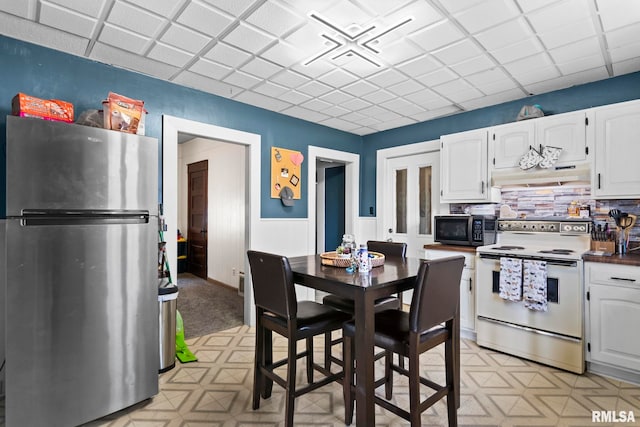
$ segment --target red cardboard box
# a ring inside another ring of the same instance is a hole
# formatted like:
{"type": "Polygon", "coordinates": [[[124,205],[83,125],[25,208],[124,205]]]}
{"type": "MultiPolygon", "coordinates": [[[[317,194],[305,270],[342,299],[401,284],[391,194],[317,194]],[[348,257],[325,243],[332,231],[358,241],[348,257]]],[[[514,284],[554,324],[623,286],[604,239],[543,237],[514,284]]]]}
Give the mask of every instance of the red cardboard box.
{"type": "Polygon", "coordinates": [[[73,105],[68,102],[60,100],[46,100],[20,93],[19,92],[12,100],[12,115],[23,117],[35,117],[50,120],[68,122],[70,123],[74,121],[74,114],[73,105]]]}

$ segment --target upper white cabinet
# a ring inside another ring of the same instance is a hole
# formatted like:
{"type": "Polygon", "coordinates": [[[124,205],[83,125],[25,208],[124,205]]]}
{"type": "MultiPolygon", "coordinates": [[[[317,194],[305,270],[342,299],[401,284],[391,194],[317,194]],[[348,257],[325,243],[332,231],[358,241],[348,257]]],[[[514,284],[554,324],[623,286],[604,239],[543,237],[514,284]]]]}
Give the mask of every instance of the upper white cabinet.
{"type": "Polygon", "coordinates": [[[499,190],[490,188],[488,169],[488,142],[486,129],[481,129],[441,136],[441,199],[442,203],[453,202],[498,202],[500,197],[499,190]]]}
{"type": "Polygon", "coordinates": [[[640,168],[637,163],[640,158],[640,101],[632,101],[593,109],[595,125],[595,151],[594,172],[592,176],[592,193],[595,198],[640,198],[640,168]]]}
{"type": "Polygon", "coordinates": [[[532,148],[542,152],[541,148],[546,146],[561,148],[561,154],[554,167],[572,166],[577,164],[586,162],[588,158],[588,148],[586,134],[587,123],[585,111],[576,112],[542,117],[494,127],[490,129],[489,158],[493,170],[505,169],[518,167],[520,158],[532,148]]]}
{"type": "Polygon", "coordinates": [[[494,127],[490,129],[489,158],[492,164],[492,169],[502,169],[518,167],[520,158],[528,151],[531,146],[535,146],[535,130],[534,121],[528,120],[494,127]]]}

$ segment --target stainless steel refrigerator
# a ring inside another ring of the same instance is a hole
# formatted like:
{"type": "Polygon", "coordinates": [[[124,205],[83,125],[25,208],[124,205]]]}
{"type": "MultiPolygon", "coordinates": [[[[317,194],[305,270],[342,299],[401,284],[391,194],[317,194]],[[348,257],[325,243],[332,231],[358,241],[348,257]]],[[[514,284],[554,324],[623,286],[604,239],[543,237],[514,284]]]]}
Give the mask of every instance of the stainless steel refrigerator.
{"type": "Polygon", "coordinates": [[[9,116],[7,120],[6,257],[6,426],[73,426],[99,418],[151,397],[158,392],[159,341],[158,334],[158,147],[156,139],[85,126],[9,116]]]}

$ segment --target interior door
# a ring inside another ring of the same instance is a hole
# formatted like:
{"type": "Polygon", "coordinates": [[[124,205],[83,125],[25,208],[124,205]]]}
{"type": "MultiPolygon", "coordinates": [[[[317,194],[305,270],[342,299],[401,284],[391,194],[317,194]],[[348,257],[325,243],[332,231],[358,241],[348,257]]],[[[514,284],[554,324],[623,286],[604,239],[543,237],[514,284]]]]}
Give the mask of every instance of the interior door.
{"type": "Polygon", "coordinates": [[[385,235],[379,237],[407,243],[407,255],[411,257],[423,257],[424,245],[433,241],[433,215],[439,211],[439,156],[437,152],[409,155],[387,160],[386,183],[386,194],[390,195],[390,203],[386,203],[384,215],[385,235]]]}
{"type": "Polygon", "coordinates": [[[208,184],[208,161],[204,160],[199,162],[193,163],[188,165],[188,232],[187,239],[188,245],[187,268],[188,272],[207,280],[207,237],[208,199],[207,194],[208,184]]]}

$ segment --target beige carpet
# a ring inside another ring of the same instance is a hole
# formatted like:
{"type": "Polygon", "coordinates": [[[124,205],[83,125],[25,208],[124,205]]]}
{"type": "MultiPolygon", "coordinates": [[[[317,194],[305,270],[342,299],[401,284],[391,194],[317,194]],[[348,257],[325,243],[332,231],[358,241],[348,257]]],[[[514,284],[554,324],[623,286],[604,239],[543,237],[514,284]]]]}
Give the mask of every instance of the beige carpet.
{"type": "MultiPolygon", "coordinates": [[[[458,414],[459,426],[573,426],[577,427],[596,426],[640,425],[640,387],[591,374],[577,375],[478,347],[473,341],[461,340],[461,407],[458,414]],[[634,411],[636,423],[591,423],[593,410],[618,411],[634,411]]],[[[274,384],[272,398],[262,401],[259,410],[251,410],[251,390],[253,379],[254,329],[244,326],[187,341],[189,347],[198,356],[199,362],[182,364],[160,376],[160,394],[128,410],[89,424],[93,427],[270,427],[283,426],[284,402],[282,389],[274,384]]],[[[341,386],[333,383],[296,399],[295,425],[300,426],[332,427],[344,426],[344,409],[341,386]]],[[[421,362],[422,371],[437,382],[443,378],[442,354],[436,350],[423,355],[421,362]]],[[[441,401],[422,416],[422,426],[447,426],[445,404],[441,401]]],[[[376,408],[376,426],[408,426],[407,422],[380,408],[376,408]]],[[[403,379],[395,377],[394,400],[404,405],[407,401],[408,389],[403,379]]],[[[286,351],[286,340],[277,337],[273,349],[283,358],[286,351]]],[[[300,362],[298,382],[306,382],[303,358],[300,362]]],[[[317,340],[317,360],[322,360],[322,340],[317,340]]]]}
{"type": "Polygon", "coordinates": [[[235,289],[210,282],[188,273],[180,273],[177,279],[177,284],[179,291],[177,302],[177,308],[183,318],[185,338],[191,338],[198,337],[240,326],[244,324],[244,300],[235,289]]]}

